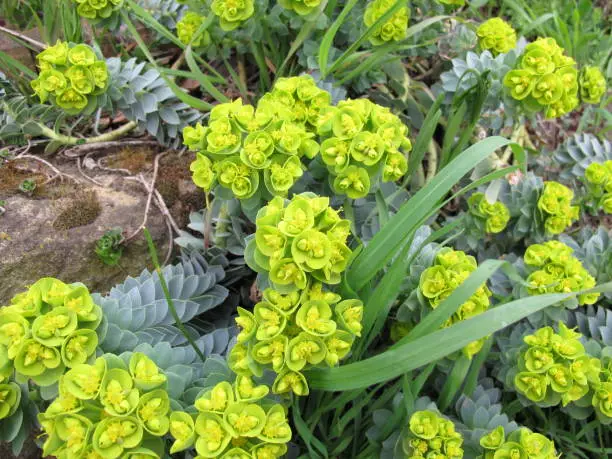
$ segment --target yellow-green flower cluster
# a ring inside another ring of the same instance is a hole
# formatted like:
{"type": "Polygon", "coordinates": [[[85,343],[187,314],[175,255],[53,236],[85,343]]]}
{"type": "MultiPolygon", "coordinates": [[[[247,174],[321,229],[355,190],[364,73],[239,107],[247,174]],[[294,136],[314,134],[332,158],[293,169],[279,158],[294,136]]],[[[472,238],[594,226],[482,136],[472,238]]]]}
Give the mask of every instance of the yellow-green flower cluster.
{"type": "MultiPolygon", "coordinates": [[[[456,251],[447,247],[442,249],[437,253],[434,264],[421,273],[419,285],[419,293],[424,299],[425,303],[433,309],[437,308],[443,301],[477,269],[477,263],[474,257],[467,255],[462,251],[456,251]]],[[[462,304],[443,326],[448,327],[456,323],[480,314],[489,308],[491,292],[484,283],[472,296],[469,300],[462,304]]],[[[470,357],[475,354],[481,349],[485,339],[481,339],[472,343],[464,348],[463,352],[470,357]]]]}
{"type": "Polygon", "coordinates": [[[481,458],[486,459],[556,459],[560,456],[557,452],[553,441],[538,433],[534,433],[528,428],[522,427],[514,431],[506,437],[503,425],[498,427],[482,437],[480,440],[480,445],[485,451],[481,458]]]}
{"type": "Polygon", "coordinates": [[[194,445],[199,458],[250,459],[275,459],[284,456],[287,451],[287,444],[292,436],[285,409],[281,404],[273,404],[262,399],[268,394],[269,390],[265,385],[256,386],[249,376],[238,376],[233,385],[228,382],[221,382],[202,394],[194,403],[199,414],[191,414],[180,411],[173,412],[170,417],[170,434],[176,439],[170,450],[171,455],[189,448],[194,445]]]}
{"type": "Polygon", "coordinates": [[[211,42],[211,38],[209,32],[206,30],[198,36],[198,38],[192,42],[193,37],[207,18],[195,12],[187,12],[176,25],[177,36],[182,43],[187,44],[191,44],[193,48],[199,48],[208,46],[211,42]]]}
{"type": "Polygon", "coordinates": [[[60,380],[59,395],[38,418],[46,437],[43,447],[43,456],[53,456],[65,459],[89,458],[112,459],[128,457],[151,459],[165,457],[163,437],[170,429],[170,401],[167,391],[167,378],[152,360],[140,353],[133,353],[127,365],[122,359],[111,355],[100,357],[92,364],[80,364],[68,371],[60,380]]]}
{"type": "Polygon", "coordinates": [[[73,0],[73,3],[77,4],[77,13],[81,16],[95,23],[108,18],[115,12],[119,10],[123,4],[124,0],[73,0]]]}
{"type": "Polygon", "coordinates": [[[278,4],[284,8],[288,10],[295,11],[298,15],[305,16],[317,12],[323,3],[322,0],[278,0],[278,4]]]}
{"type": "Polygon", "coordinates": [[[495,234],[500,232],[505,229],[510,218],[510,214],[508,208],[501,202],[490,203],[486,198],[484,193],[479,192],[473,194],[468,200],[468,205],[470,214],[482,222],[487,233],[495,234]]]}
{"type": "Polygon", "coordinates": [[[517,67],[506,74],[503,81],[513,98],[522,102],[526,110],[534,112],[544,110],[546,118],[557,118],[570,112],[579,105],[578,90],[578,73],[576,63],[572,58],[564,55],[564,51],[553,38],[539,38],[535,41],[527,45],[522,56],[517,62],[517,67]]]}
{"type": "Polygon", "coordinates": [[[40,386],[48,386],[54,384],[66,370],[87,362],[94,355],[98,342],[96,330],[102,319],[101,309],[94,302],[87,288],[81,284],[68,285],[54,278],[42,278],[31,286],[28,290],[17,295],[11,300],[11,304],[0,309],[0,381],[7,378],[14,372],[18,381],[30,379],[40,386]]]}
{"type": "Polygon", "coordinates": [[[586,168],[585,175],[586,182],[589,194],[597,202],[597,206],[603,208],[604,212],[608,214],[612,214],[612,160],[609,160],[604,163],[592,163],[586,168]]]}
{"type": "Polygon", "coordinates": [[[211,9],[215,15],[219,17],[220,25],[224,31],[232,31],[240,26],[254,14],[254,0],[213,0],[211,7],[211,9]]]}
{"type": "Polygon", "coordinates": [[[352,253],[346,244],[350,229],[349,221],[340,217],[339,213],[329,206],[329,198],[317,196],[311,193],[302,193],[293,197],[287,204],[283,198],[276,197],[258,212],[256,220],[254,259],[259,268],[253,267],[260,272],[262,268],[269,273],[269,280],[274,288],[285,293],[296,290],[305,290],[312,281],[319,281],[328,284],[338,284],[352,253]]]}
{"type": "Polygon", "coordinates": [[[411,416],[405,434],[402,439],[402,449],[407,458],[415,459],[422,458],[453,459],[463,459],[464,453],[462,446],[463,442],[463,438],[461,434],[455,430],[455,425],[449,420],[442,417],[435,412],[426,410],[427,411],[417,411],[411,416]]]}
{"type": "MultiPolygon", "coordinates": [[[[406,38],[410,11],[407,7],[403,7],[398,10],[383,24],[376,28],[369,38],[370,42],[375,46],[381,45],[393,41],[400,41],[406,38]]],[[[363,18],[364,25],[369,28],[394,6],[396,0],[372,0],[367,6],[363,18]]]]}
{"type": "Polygon", "coordinates": [[[587,66],[581,69],[579,79],[580,93],[580,97],[583,102],[594,104],[598,104],[605,93],[607,88],[605,77],[602,72],[598,67],[591,66],[587,66]]]}
{"type": "Polygon", "coordinates": [[[109,74],[105,61],[98,58],[92,48],[85,44],[70,45],[59,40],[56,44],[47,48],[37,55],[36,59],[40,72],[37,78],[32,81],[31,85],[35,92],[43,103],[49,100],[70,114],[78,114],[90,104],[96,103],[95,96],[102,94],[106,91],[109,83],[109,74]]]}
{"type": "Polygon", "coordinates": [[[360,300],[344,300],[337,294],[324,290],[324,284],[338,284],[352,252],[345,244],[350,230],[349,222],[339,217],[338,212],[329,207],[329,198],[304,193],[296,196],[287,204],[280,198],[276,198],[258,212],[256,235],[247,252],[253,252],[250,263],[255,270],[267,273],[272,287],[263,291],[263,299],[252,312],[239,308],[239,316],[236,320],[241,329],[236,346],[232,349],[229,360],[231,369],[240,375],[261,374],[262,366],[269,366],[278,374],[271,390],[279,394],[292,392],[298,395],[308,395],[308,385],[301,371],[308,367],[326,364],[333,367],[347,355],[356,336],[361,336],[363,305],[360,300]]]}
{"type": "Polygon", "coordinates": [[[354,199],[365,197],[369,192],[373,181],[379,177],[385,182],[396,181],[407,172],[407,153],[413,148],[407,136],[409,128],[387,108],[373,103],[366,99],[341,101],[337,106],[326,108],[319,117],[317,132],[325,139],[321,144],[321,159],[327,166],[330,176],[330,182],[335,193],[354,199]]]}
{"type": "Polygon", "coordinates": [[[256,107],[242,104],[241,100],[218,105],[210,112],[209,124],[205,127],[199,123],[194,127],[186,127],[183,132],[184,143],[191,149],[198,152],[197,160],[191,164],[194,182],[208,192],[217,183],[222,187],[230,189],[237,198],[246,199],[254,196],[256,192],[266,190],[272,196],[286,196],[289,190],[303,173],[302,157],[312,158],[319,153],[319,144],[314,138],[314,128],[321,110],[329,106],[331,98],[327,92],[318,88],[310,76],[279,79],[271,92],[263,96],[256,107]]]}
{"type": "MultiPolygon", "coordinates": [[[[581,399],[589,394],[589,390],[598,388],[600,384],[601,361],[586,354],[584,346],[579,340],[582,335],[568,328],[560,321],[559,326],[559,333],[555,333],[552,327],[544,327],[539,329],[533,334],[524,337],[525,346],[520,351],[518,362],[518,372],[514,377],[513,383],[517,391],[532,401],[538,403],[542,402],[549,406],[555,405],[561,402],[563,406],[581,399]]],[[[609,409],[608,414],[612,413],[609,409]]]]}
{"type": "Polygon", "coordinates": [[[15,413],[19,405],[21,398],[21,390],[19,386],[13,382],[0,384],[0,420],[10,417],[15,413]]]}
{"type": "Polygon", "coordinates": [[[571,206],[574,196],[574,192],[569,188],[555,181],[548,181],[544,183],[544,188],[541,195],[538,200],[537,205],[538,209],[542,212],[545,219],[544,226],[547,233],[555,235],[561,233],[579,218],[579,206],[571,206]]]}
{"type": "Polygon", "coordinates": [[[513,49],[516,45],[517,39],[516,33],[512,26],[502,19],[498,17],[496,17],[486,21],[479,26],[477,30],[477,35],[479,39],[479,45],[482,50],[489,50],[494,55],[502,53],[506,53],[513,49]]]}
{"type": "Polygon", "coordinates": [[[256,305],[252,313],[239,307],[239,317],[235,320],[241,329],[236,346],[232,350],[229,357],[230,368],[240,376],[260,375],[263,368],[271,368],[277,375],[271,390],[277,394],[294,393],[300,396],[307,395],[309,391],[308,385],[302,371],[315,366],[327,366],[332,367],[348,355],[355,337],[360,336],[362,326],[363,302],[354,299],[342,301],[339,295],[323,290],[322,284],[317,282],[305,289],[285,293],[269,288],[263,291],[263,300],[256,305]]]}
{"type": "MultiPolygon", "coordinates": [[[[535,269],[529,274],[527,281],[529,285],[527,292],[531,295],[550,293],[568,293],[595,287],[596,281],[583,266],[579,260],[572,255],[573,249],[558,241],[549,241],[542,244],[534,244],[528,247],[524,256],[525,265],[531,269],[535,269]]],[[[599,292],[578,295],[578,303],[582,305],[595,303],[599,297],[599,292]]]]}

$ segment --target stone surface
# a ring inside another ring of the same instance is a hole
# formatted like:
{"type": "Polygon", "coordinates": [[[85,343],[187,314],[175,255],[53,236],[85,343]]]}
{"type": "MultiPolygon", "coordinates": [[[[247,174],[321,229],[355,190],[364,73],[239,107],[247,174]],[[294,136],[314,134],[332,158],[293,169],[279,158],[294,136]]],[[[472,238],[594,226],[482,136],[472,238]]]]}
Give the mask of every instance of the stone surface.
{"type": "MultiPolygon", "coordinates": [[[[137,182],[126,180],[126,175],[94,169],[86,173],[106,186],[97,186],[86,180],[75,186],[65,180],[63,185],[48,186],[42,191],[30,197],[18,192],[10,194],[0,192],[0,198],[7,201],[5,214],[0,217],[0,305],[5,304],[17,293],[41,277],[49,276],[58,278],[66,282],[84,282],[92,292],[105,292],[129,275],[136,275],[151,264],[146,242],[141,234],[127,244],[118,266],[106,266],[94,252],[96,242],[106,231],[115,227],[122,227],[124,235],[129,235],[142,224],[147,197],[143,185],[137,182]],[[93,212],[93,222],[82,224],[91,220],[92,215],[83,217],[84,213],[92,214],[91,209],[82,207],[83,197],[93,194],[97,197],[100,212],[93,212]],[[58,223],[59,216],[65,219],[68,215],[71,221],[58,223]],[[79,225],[69,229],[57,230],[75,223],[79,225]]],[[[170,187],[175,193],[165,199],[174,201],[170,209],[179,225],[183,227],[185,216],[194,208],[185,206],[183,202],[203,202],[193,197],[197,190],[184,183],[177,183],[177,187],[170,187]]],[[[169,240],[168,229],[162,214],[152,203],[147,225],[156,243],[160,260],[164,261],[168,248],[169,240]]],[[[177,160],[175,156],[166,159],[168,164],[161,163],[158,182],[189,182],[188,160],[177,160]],[[166,169],[171,171],[168,177],[164,176],[166,169]],[[177,169],[185,173],[177,177],[177,169]]],[[[82,179],[72,162],[59,166],[63,172],[82,179]]],[[[150,181],[150,172],[144,171],[145,180],[150,181]]],[[[152,169],[148,160],[142,169],[152,169]]]]}

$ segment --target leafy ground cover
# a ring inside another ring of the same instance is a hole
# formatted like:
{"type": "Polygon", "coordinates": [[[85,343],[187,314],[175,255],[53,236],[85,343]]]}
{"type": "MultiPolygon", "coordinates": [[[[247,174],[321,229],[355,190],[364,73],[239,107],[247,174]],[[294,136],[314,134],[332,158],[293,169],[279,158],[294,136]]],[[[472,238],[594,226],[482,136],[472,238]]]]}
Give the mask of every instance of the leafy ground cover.
{"type": "MultiPolygon", "coordinates": [[[[90,279],[59,279],[44,273],[29,285],[13,285],[9,275],[2,279],[15,292],[0,301],[0,439],[12,454],[63,459],[221,458],[226,459],[318,458],[504,459],[605,458],[612,455],[612,157],[609,80],[612,75],[610,5],[598,1],[446,0],[6,0],[0,10],[0,222],[30,221],[39,226],[44,260],[44,231],[60,231],[77,246],[87,232],[96,237],[77,249],[96,274],[100,292],[90,291],[90,279]],[[143,194],[129,209],[129,227],[105,226],[114,192],[143,194]],[[40,225],[24,202],[62,198],[61,217],[49,225],[40,225]],[[130,265],[123,282],[110,286],[138,244],[147,247],[148,259],[130,265]]],[[[11,235],[0,231],[0,247],[8,264],[11,235]]]]}

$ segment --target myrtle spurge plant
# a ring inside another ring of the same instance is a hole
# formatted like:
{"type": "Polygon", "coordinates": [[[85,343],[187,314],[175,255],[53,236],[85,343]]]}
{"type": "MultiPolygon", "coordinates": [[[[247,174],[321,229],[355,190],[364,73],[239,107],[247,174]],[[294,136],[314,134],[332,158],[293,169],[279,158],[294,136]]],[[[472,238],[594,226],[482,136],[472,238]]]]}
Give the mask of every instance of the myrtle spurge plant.
{"type": "Polygon", "coordinates": [[[219,18],[220,27],[225,31],[231,31],[239,27],[254,14],[255,9],[253,0],[213,0],[211,7],[212,12],[219,18]]]}
{"type": "Polygon", "coordinates": [[[338,212],[329,206],[329,198],[316,196],[308,192],[295,196],[288,202],[281,198],[275,198],[258,212],[256,220],[257,228],[254,239],[249,243],[254,257],[249,264],[256,272],[269,272],[269,280],[273,288],[284,293],[305,289],[313,282],[322,282],[326,284],[338,284],[352,253],[346,244],[350,229],[349,221],[340,217],[338,212]]]}
{"type": "MultiPolygon", "coordinates": [[[[375,30],[369,38],[371,43],[376,46],[395,41],[400,41],[406,38],[410,11],[407,7],[402,7],[393,14],[393,16],[375,30]]],[[[367,6],[363,18],[364,25],[369,28],[390,9],[397,3],[393,0],[372,0],[367,6]]]]}
{"type": "Polygon", "coordinates": [[[102,319],[102,311],[93,301],[87,288],[81,284],[66,284],[54,278],[41,278],[26,291],[18,294],[11,300],[11,304],[0,309],[0,354],[3,356],[0,381],[9,377],[14,373],[17,382],[24,382],[30,379],[40,386],[50,386],[57,382],[66,370],[85,363],[93,357],[98,343],[98,335],[96,331],[102,319]]]}
{"type": "Polygon", "coordinates": [[[405,458],[415,458],[426,457],[452,459],[460,459],[464,457],[464,452],[462,448],[463,438],[461,434],[455,430],[455,425],[449,420],[432,411],[427,410],[425,411],[417,411],[411,416],[405,433],[401,439],[402,450],[405,458]]]}
{"type": "Polygon", "coordinates": [[[124,0],[72,0],[74,4],[78,5],[76,9],[79,15],[87,19],[93,23],[99,22],[109,18],[122,7],[124,0]]]}
{"type": "Polygon", "coordinates": [[[170,416],[170,433],[175,440],[170,450],[173,454],[195,446],[198,457],[204,458],[275,459],[285,455],[292,433],[287,420],[286,410],[282,405],[264,399],[270,390],[264,385],[256,386],[250,377],[239,375],[233,385],[225,381],[217,384],[196,399],[195,404],[198,415],[175,410],[170,416]]]}
{"type": "Polygon", "coordinates": [[[63,376],[59,385],[59,395],[38,418],[46,437],[43,447],[43,454],[70,459],[85,457],[99,457],[105,459],[113,459],[121,457],[161,457],[164,449],[163,436],[167,434],[170,426],[170,400],[166,391],[167,379],[153,361],[141,353],[133,353],[128,363],[109,353],[96,359],[94,363],[76,365],[63,376]]]}
{"type": "Polygon", "coordinates": [[[238,374],[245,376],[261,374],[262,368],[269,368],[278,373],[271,390],[276,394],[294,393],[301,396],[309,393],[308,383],[301,371],[316,366],[336,366],[340,360],[347,356],[356,337],[360,337],[363,305],[360,300],[342,300],[338,294],[323,290],[321,283],[314,283],[309,288],[284,294],[270,288],[263,291],[263,300],[255,306],[253,313],[239,307],[239,316],[236,320],[242,331],[238,336],[238,343],[232,350],[229,358],[230,368],[238,374]]]}
{"type": "Polygon", "coordinates": [[[603,96],[606,92],[606,79],[599,67],[587,66],[581,70],[579,77],[580,97],[583,102],[593,104],[598,104],[603,96]]]}
{"type": "Polygon", "coordinates": [[[498,201],[492,203],[488,201],[484,193],[479,192],[473,194],[468,200],[468,205],[469,213],[472,218],[479,226],[483,228],[483,232],[493,234],[499,233],[505,229],[510,219],[510,214],[508,209],[502,202],[498,201]]]}
{"type": "Polygon", "coordinates": [[[330,104],[330,94],[316,87],[312,77],[304,76],[279,80],[271,92],[263,96],[256,107],[242,104],[240,99],[230,103],[217,105],[211,112],[208,125],[205,127],[199,123],[194,127],[186,127],[183,132],[184,142],[190,149],[198,152],[198,157],[191,167],[194,182],[208,192],[217,184],[230,190],[238,199],[247,199],[256,195],[264,197],[285,196],[298,178],[302,176],[304,168],[301,162],[301,157],[312,158],[319,153],[319,144],[313,138],[319,112],[330,104]]]}
{"type": "Polygon", "coordinates": [[[231,369],[240,375],[260,375],[262,366],[270,367],[278,374],[271,390],[276,393],[293,393],[306,396],[309,390],[307,382],[301,370],[318,365],[334,366],[348,354],[355,337],[360,336],[363,305],[360,300],[344,300],[338,295],[324,289],[324,284],[338,284],[352,251],[345,245],[349,232],[349,222],[339,217],[338,213],[328,206],[329,199],[305,194],[295,196],[286,206],[281,198],[276,198],[258,213],[256,234],[247,251],[253,253],[252,257],[247,257],[252,268],[263,274],[267,273],[272,288],[264,289],[262,301],[256,305],[252,313],[244,309],[239,309],[239,316],[236,320],[242,330],[238,337],[238,343],[231,352],[229,360],[231,369]]]}
{"type": "MultiPolygon", "coordinates": [[[[477,263],[474,257],[467,255],[461,251],[456,251],[449,248],[443,248],[436,255],[434,264],[421,273],[418,292],[420,300],[427,306],[433,309],[437,308],[456,288],[464,282],[477,267],[477,263]]],[[[443,326],[448,327],[456,323],[480,314],[489,308],[491,292],[484,283],[447,321],[443,326]]],[[[471,357],[481,349],[484,340],[477,340],[462,350],[467,356],[471,357]]]]}
{"type": "Polygon", "coordinates": [[[579,105],[578,90],[578,72],[575,61],[571,57],[564,55],[564,51],[553,38],[539,38],[535,41],[527,45],[515,68],[505,75],[503,82],[514,99],[521,101],[523,108],[528,112],[534,112],[543,111],[547,118],[557,118],[570,112],[579,105]]]}
{"type": "Polygon", "coordinates": [[[612,214],[612,159],[602,163],[593,162],[586,168],[584,177],[588,193],[587,200],[592,202],[595,209],[602,208],[605,213],[612,214]]]}
{"type": "MultiPolygon", "coordinates": [[[[527,280],[528,286],[527,290],[530,295],[535,295],[549,293],[564,293],[575,292],[594,287],[596,282],[592,275],[585,269],[580,261],[572,255],[573,250],[563,243],[556,241],[549,241],[542,244],[534,244],[528,247],[524,255],[524,262],[529,273],[527,280]]],[[[592,304],[596,302],[600,295],[599,293],[582,293],[571,303],[563,302],[565,306],[592,304]]]]}
{"type": "Polygon", "coordinates": [[[569,414],[581,410],[580,418],[584,418],[594,411],[601,422],[608,424],[612,421],[610,406],[609,375],[603,369],[602,359],[594,357],[587,352],[581,341],[582,335],[559,322],[557,334],[550,326],[541,328],[523,338],[525,344],[519,349],[513,368],[505,375],[506,383],[512,387],[528,401],[543,407],[561,405],[570,409],[569,414]]]}
{"type": "Polygon", "coordinates": [[[499,426],[481,438],[480,444],[484,451],[480,459],[511,459],[515,458],[526,459],[555,459],[559,457],[554,442],[541,434],[533,432],[524,426],[506,436],[503,426],[499,426]]]}
{"type": "Polygon", "coordinates": [[[194,36],[206,18],[195,12],[188,11],[176,24],[177,36],[182,43],[187,44],[191,43],[193,48],[202,48],[208,46],[211,42],[210,33],[206,30],[202,33],[192,42],[194,36]]]}
{"type": "Polygon", "coordinates": [[[579,206],[572,206],[572,201],[574,197],[574,192],[569,188],[557,182],[552,181],[544,182],[544,187],[541,195],[538,200],[537,205],[538,209],[543,213],[545,231],[550,234],[556,235],[561,233],[567,228],[572,225],[573,221],[577,220],[579,216],[579,206]]]}
{"type": "Polygon", "coordinates": [[[509,24],[499,17],[495,17],[486,21],[479,26],[476,32],[479,39],[479,47],[483,50],[489,50],[494,56],[503,53],[507,53],[516,46],[517,39],[516,32],[509,24]]]}
{"type": "Polygon", "coordinates": [[[332,188],[335,193],[353,199],[365,197],[377,181],[392,182],[402,177],[407,171],[407,153],[413,148],[408,136],[408,127],[396,116],[389,109],[373,103],[366,99],[341,101],[337,106],[325,109],[319,118],[317,131],[324,139],[321,144],[321,159],[328,169],[332,188]]]}
{"type": "Polygon", "coordinates": [[[84,43],[75,45],[59,41],[54,46],[50,46],[36,56],[36,60],[40,71],[38,77],[31,81],[31,85],[41,102],[49,101],[69,114],[78,114],[86,109],[90,112],[97,108],[97,97],[105,92],[109,83],[109,73],[105,61],[98,58],[94,50],[84,43]]]}

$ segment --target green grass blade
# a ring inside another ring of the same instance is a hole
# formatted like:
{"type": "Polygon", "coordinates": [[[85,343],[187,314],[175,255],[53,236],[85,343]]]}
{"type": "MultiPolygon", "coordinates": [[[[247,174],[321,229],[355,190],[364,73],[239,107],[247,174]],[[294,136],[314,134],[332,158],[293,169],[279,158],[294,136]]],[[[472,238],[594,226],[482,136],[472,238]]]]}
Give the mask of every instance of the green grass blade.
{"type": "Polygon", "coordinates": [[[441,200],[463,176],[494,151],[510,143],[508,139],[500,137],[490,137],[470,147],[437,174],[431,181],[402,206],[398,212],[389,221],[372,239],[368,245],[352,263],[347,273],[347,278],[354,290],[359,291],[385,265],[405,240],[406,235],[410,234],[431,211],[439,208],[441,200]]]}
{"type": "Polygon", "coordinates": [[[460,391],[471,365],[472,361],[470,358],[465,355],[461,355],[454,363],[453,367],[445,382],[441,392],[438,398],[437,405],[439,409],[443,412],[447,409],[460,391]]]}
{"type": "Polygon", "coordinates": [[[325,78],[328,74],[328,70],[327,68],[330,50],[333,44],[334,38],[350,12],[358,2],[358,0],[349,0],[346,4],[343,9],[334,22],[322,38],[319,48],[319,53],[318,62],[322,77],[325,78]]]}
{"type": "MultiPolygon", "coordinates": [[[[413,341],[402,345],[360,362],[330,369],[317,369],[307,372],[307,379],[311,389],[333,391],[339,391],[363,388],[399,377],[403,374],[426,365],[461,349],[471,342],[492,334],[501,329],[547,307],[586,292],[582,291],[565,294],[548,294],[519,299],[490,310],[470,319],[463,321],[443,330],[439,330],[413,341]]],[[[592,292],[612,292],[612,282],[587,291],[592,292]]]]}
{"type": "MultiPolygon", "coordinates": [[[[324,0],[319,7],[319,12],[316,16],[305,21],[295,39],[294,39],[288,52],[280,67],[276,73],[278,76],[282,76],[285,68],[288,63],[293,56],[302,45],[310,36],[316,27],[316,23],[319,17],[323,12],[327,4],[327,0],[324,0]]],[[[275,45],[270,42],[271,47],[275,45]]]]}
{"type": "Polygon", "coordinates": [[[22,73],[22,74],[26,75],[29,79],[33,79],[37,78],[37,74],[31,69],[9,55],[2,51],[0,51],[0,62],[2,63],[2,67],[5,72],[7,72],[12,69],[16,74],[22,73]]]}
{"type": "MultiPolygon", "coordinates": [[[[323,73],[324,76],[334,71],[359,49],[360,46],[382,25],[387,21],[400,9],[406,7],[406,3],[405,0],[397,0],[393,6],[391,7],[354,42],[343,53],[339,58],[334,61],[327,71],[328,72],[323,73]]],[[[417,33],[438,22],[449,17],[450,16],[436,16],[424,20],[419,23],[412,26],[407,29],[406,39],[417,33]]],[[[321,69],[325,68],[320,66],[321,69]]]]}
{"type": "Polygon", "coordinates": [[[328,456],[327,450],[324,444],[313,435],[301,416],[301,410],[299,404],[299,398],[295,396],[292,410],[294,424],[296,428],[297,432],[309,451],[311,458],[316,459],[322,457],[327,458],[328,456]]]}
{"type": "Polygon", "coordinates": [[[483,366],[489,354],[493,344],[493,338],[491,337],[485,341],[481,350],[473,357],[470,369],[465,379],[465,384],[463,389],[463,393],[469,396],[471,396],[477,386],[479,379],[481,367],[483,366]]]}
{"type": "Polygon", "coordinates": [[[419,132],[412,151],[409,156],[408,171],[405,179],[405,183],[409,183],[423,159],[428,146],[432,139],[442,113],[440,107],[445,98],[444,94],[440,94],[428,112],[424,121],[421,129],[419,132]]]}
{"type": "Polygon", "coordinates": [[[215,87],[211,82],[208,76],[203,73],[194,59],[193,52],[191,46],[188,46],[185,51],[185,61],[192,72],[190,77],[199,82],[203,89],[219,102],[224,103],[231,101],[225,95],[215,88],[215,87]]]}
{"type": "Polygon", "coordinates": [[[131,8],[134,13],[144,24],[153,29],[162,36],[177,46],[181,49],[185,49],[185,45],[171,32],[161,24],[147,11],[132,0],[127,0],[127,5],[131,8]]]}
{"type": "Polygon", "coordinates": [[[154,68],[160,72],[160,75],[173,92],[178,99],[195,109],[203,111],[209,111],[212,107],[212,105],[188,94],[173,81],[161,72],[156,62],[142,38],[131,21],[126,11],[121,10],[120,13],[129,31],[132,35],[141,50],[154,68]]]}

